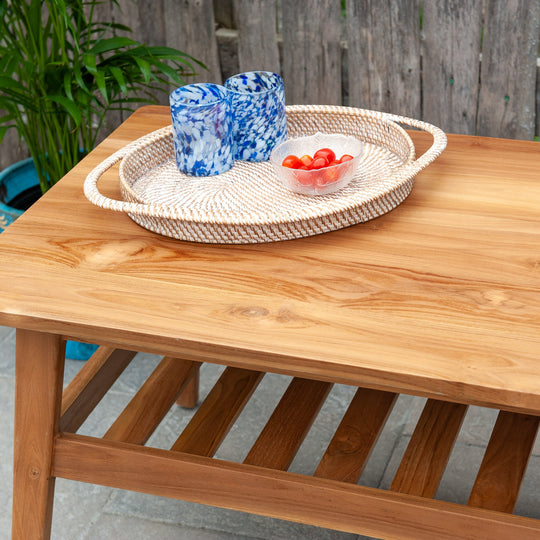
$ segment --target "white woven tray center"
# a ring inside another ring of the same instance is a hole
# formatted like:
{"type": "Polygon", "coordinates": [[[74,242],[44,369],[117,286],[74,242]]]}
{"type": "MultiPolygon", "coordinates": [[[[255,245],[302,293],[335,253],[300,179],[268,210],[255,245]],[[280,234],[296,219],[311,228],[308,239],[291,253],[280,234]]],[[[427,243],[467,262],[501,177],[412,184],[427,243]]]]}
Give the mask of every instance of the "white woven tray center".
{"type": "Polygon", "coordinates": [[[231,171],[212,177],[191,177],[178,172],[173,158],[164,162],[147,172],[132,184],[131,188],[141,202],[165,205],[170,207],[196,210],[198,213],[229,218],[269,221],[286,221],[299,218],[303,219],[339,209],[371,200],[388,191],[396,181],[392,177],[393,172],[403,166],[403,161],[385,149],[366,143],[361,162],[351,183],[340,191],[332,194],[312,197],[293,193],[283,186],[269,163],[252,163],[237,161],[231,171]]]}

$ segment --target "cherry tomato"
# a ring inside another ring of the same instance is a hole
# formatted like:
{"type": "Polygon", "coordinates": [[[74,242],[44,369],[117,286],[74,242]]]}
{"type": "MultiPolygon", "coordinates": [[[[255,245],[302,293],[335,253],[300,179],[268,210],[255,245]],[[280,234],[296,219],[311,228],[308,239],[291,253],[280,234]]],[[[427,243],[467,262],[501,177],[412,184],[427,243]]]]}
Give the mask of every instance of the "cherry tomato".
{"type": "Polygon", "coordinates": [[[295,169],[299,168],[302,164],[302,163],[298,157],[294,155],[290,155],[283,159],[282,166],[295,169]]]}
{"type": "Polygon", "coordinates": [[[312,162],[311,167],[313,169],[320,169],[328,166],[328,161],[323,157],[319,156],[318,157],[316,153],[315,156],[312,162]]]}
{"type": "Polygon", "coordinates": [[[304,156],[300,157],[300,162],[301,160],[302,164],[309,168],[311,168],[312,163],[313,159],[310,155],[302,155],[304,156]]]}
{"type": "Polygon", "coordinates": [[[310,170],[306,167],[304,166],[302,167],[301,167],[299,172],[295,174],[295,176],[297,180],[301,185],[306,186],[312,186],[313,184],[313,177],[311,172],[306,172],[310,170]]]}
{"type": "Polygon", "coordinates": [[[340,161],[338,160],[335,160],[331,161],[328,165],[329,167],[340,164],[340,161]]]}
{"type": "Polygon", "coordinates": [[[329,148],[323,148],[321,149],[316,151],[314,155],[314,159],[318,158],[316,157],[321,157],[325,158],[328,163],[336,159],[336,155],[335,155],[334,151],[329,148]]]}
{"type": "Polygon", "coordinates": [[[353,156],[346,154],[342,156],[340,160],[340,163],[345,163],[343,162],[349,161],[354,159],[353,156]]]}

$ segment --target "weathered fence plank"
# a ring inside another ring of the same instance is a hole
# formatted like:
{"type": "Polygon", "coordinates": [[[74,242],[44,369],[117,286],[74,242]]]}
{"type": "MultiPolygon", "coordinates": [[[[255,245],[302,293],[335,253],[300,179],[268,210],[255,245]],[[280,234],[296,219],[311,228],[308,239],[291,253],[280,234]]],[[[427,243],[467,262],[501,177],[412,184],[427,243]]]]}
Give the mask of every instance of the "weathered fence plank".
{"type": "MultiPolygon", "coordinates": [[[[97,6],[99,19],[119,22],[133,28],[133,38],[155,45],[165,44],[191,54],[209,67],[186,82],[220,82],[234,73],[254,69],[267,69],[280,73],[284,77],[287,103],[341,103],[343,94],[348,105],[386,111],[424,119],[452,132],[530,139],[540,134],[540,66],[537,59],[540,28],[540,0],[423,0],[423,42],[420,33],[420,0],[346,0],[346,19],[341,16],[341,2],[336,0],[157,0],[146,2],[120,0],[118,6],[103,2],[97,6]],[[483,45],[479,40],[483,29],[483,45]]],[[[0,170],[27,155],[24,143],[20,145],[14,131],[7,135],[0,148],[0,170]]],[[[127,114],[109,114],[103,133],[108,134],[127,114]]],[[[167,104],[167,95],[163,94],[160,101],[167,104]]]]}
{"type": "Polygon", "coordinates": [[[540,0],[508,0],[487,2],[486,6],[484,38],[482,51],[481,80],[478,109],[477,131],[479,135],[525,139],[532,139],[534,135],[535,121],[535,98],[536,64],[540,26],[540,0]]]}
{"type": "Polygon", "coordinates": [[[240,71],[263,70],[280,73],[280,65],[276,29],[276,0],[234,0],[234,15],[238,31],[238,59],[240,71]]]}
{"type": "Polygon", "coordinates": [[[349,105],[395,113],[418,118],[421,114],[419,0],[395,0],[391,2],[381,2],[377,0],[348,0],[346,4],[347,12],[348,46],[349,105]]]}
{"type": "Polygon", "coordinates": [[[190,82],[206,82],[221,83],[222,79],[216,40],[212,0],[163,0],[163,4],[166,15],[165,21],[167,44],[184,52],[191,55],[206,65],[207,70],[199,69],[196,77],[190,78],[190,82]]]}
{"type": "Polygon", "coordinates": [[[476,125],[476,109],[479,87],[479,66],[482,19],[478,0],[433,0],[424,4],[423,23],[423,116],[425,120],[438,126],[446,132],[457,133],[474,133],[476,125]]]}
{"type": "Polygon", "coordinates": [[[282,0],[283,20],[283,58],[282,75],[285,85],[287,103],[292,104],[316,103],[321,104],[341,104],[341,61],[340,30],[341,24],[340,3],[333,0],[308,0],[301,2],[294,0],[282,0]]]}
{"type": "MultiPolygon", "coordinates": [[[[0,171],[16,162],[29,157],[29,153],[25,143],[23,142],[19,143],[18,135],[15,129],[12,129],[7,132],[0,146],[0,171]]],[[[0,110],[0,115],[3,113],[0,110]]]]}

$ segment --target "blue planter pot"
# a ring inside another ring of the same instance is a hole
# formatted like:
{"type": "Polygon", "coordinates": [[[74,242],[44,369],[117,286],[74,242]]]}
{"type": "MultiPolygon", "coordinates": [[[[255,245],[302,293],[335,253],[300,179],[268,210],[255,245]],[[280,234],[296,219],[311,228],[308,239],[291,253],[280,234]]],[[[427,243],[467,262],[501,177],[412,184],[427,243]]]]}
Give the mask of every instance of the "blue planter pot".
{"type": "MultiPolygon", "coordinates": [[[[41,191],[37,174],[33,160],[30,158],[14,164],[0,172],[0,233],[15,220],[41,196],[41,191]]],[[[98,347],[97,345],[68,341],[66,345],[66,358],[77,360],[87,360],[98,347]]]]}
{"type": "Polygon", "coordinates": [[[41,192],[38,179],[33,160],[29,158],[12,165],[0,172],[0,232],[19,217],[27,208],[41,196],[41,192]]]}

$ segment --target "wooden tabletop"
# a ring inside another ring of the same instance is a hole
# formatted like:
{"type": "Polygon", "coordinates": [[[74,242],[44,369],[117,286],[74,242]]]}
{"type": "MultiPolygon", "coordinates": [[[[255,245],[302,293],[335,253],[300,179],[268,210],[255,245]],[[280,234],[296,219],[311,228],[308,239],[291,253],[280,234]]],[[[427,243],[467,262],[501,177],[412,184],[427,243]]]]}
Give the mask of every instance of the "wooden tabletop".
{"type": "MultiPolygon", "coordinates": [[[[82,184],[92,168],[124,144],[170,123],[167,107],[145,107],[138,111],[0,236],[0,324],[55,333],[119,347],[341,382],[528,412],[540,413],[540,143],[450,135],[445,153],[417,177],[412,194],[395,211],[369,222],[323,235],[279,243],[238,246],[193,244],[163,237],[139,227],[128,216],[94,207],[83,197],[82,184]]],[[[100,182],[100,189],[107,195],[119,197],[117,169],[111,170],[100,182]]],[[[429,135],[411,132],[419,154],[431,144],[429,135]]]]}

